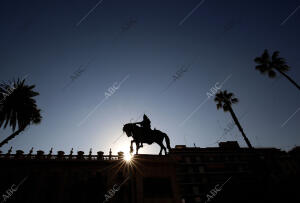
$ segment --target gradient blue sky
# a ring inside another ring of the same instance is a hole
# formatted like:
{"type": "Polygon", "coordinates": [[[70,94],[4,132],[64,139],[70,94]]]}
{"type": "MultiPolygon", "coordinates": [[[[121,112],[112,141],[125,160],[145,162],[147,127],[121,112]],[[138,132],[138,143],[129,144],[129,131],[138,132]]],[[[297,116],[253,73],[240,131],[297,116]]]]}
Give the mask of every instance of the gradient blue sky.
{"type": "MultiPolygon", "coordinates": [[[[42,110],[42,124],[28,127],[25,132],[8,143],[1,150],[6,152],[10,146],[28,152],[32,146],[35,151],[41,149],[47,153],[52,146],[54,151],[63,150],[68,153],[73,146],[75,152],[82,149],[86,153],[93,147],[93,154],[100,150],[107,153],[111,147],[114,155],[119,151],[129,151],[129,143],[131,139],[124,134],[117,140],[122,133],[123,124],[133,121],[145,112],[152,121],[152,126],[165,132],[170,136],[172,148],[178,144],[203,147],[217,146],[217,141],[237,140],[241,146],[246,146],[236,127],[223,137],[224,129],[231,120],[230,114],[218,111],[212,98],[207,100],[184,124],[180,125],[207,97],[207,93],[217,82],[221,83],[228,78],[222,88],[234,93],[241,101],[233,107],[240,120],[248,138],[255,147],[275,147],[287,149],[300,144],[299,127],[300,113],[300,95],[298,90],[282,76],[274,80],[260,74],[255,68],[254,58],[260,55],[266,48],[272,51],[279,50],[281,56],[286,58],[291,68],[289,75],[300,84],[300,59],[299,55],[300,33],[300,2],[295,0],[256,0],[246,1],[230,0],[226,1],[216,0],[166,0],[162,1],[106,0],[87,0],[26,1],[4,0],[0,2],[0,80],[4,81],[27,75],[27,84],[35,84],[40,96],[36,97],[37,103],[42,110]],[[105,91],[125,78],[118,89],[99,106],[80,126],[78,125],[105,97],[105,91]],[[182,76],[170,85],[176,72],[182,67],[192,64],[182,76]],[[70,84],[70,78],[79,67],[85,68],[84,72],[70,84]]],[[[142,148],[141,153],[158,153],[159,148],[155,145],[142,148]]],[[[1,140],[11,134],[11,128],[0,131],[1,140]]]]}

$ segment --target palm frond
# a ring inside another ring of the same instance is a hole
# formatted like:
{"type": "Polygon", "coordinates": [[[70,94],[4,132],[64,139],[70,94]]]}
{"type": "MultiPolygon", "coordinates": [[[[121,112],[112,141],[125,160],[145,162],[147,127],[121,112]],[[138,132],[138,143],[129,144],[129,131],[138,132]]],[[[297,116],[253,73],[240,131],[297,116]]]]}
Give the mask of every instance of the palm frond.
{"type": "Polygon", "coordinates": [[[272,70],[269,70],[268,75],[270,78],[275,78],[276,76],[276,72],[272,70]]]}
{"type": "Polygon", "coordinates": [[[278,60],[279,56],[279,51],[274,51],[272,55],[272,61],[274,61],[278,60]]]}
{"type": "Polygon", "coordinates": [[[267,65],[257,65],[256,68],[256,70],[258,70],[263,74],[265,74],[268,69],[267,65]]]}
{"type": "Polygon", "coordinates": [[[222,108],[222,104],[221,103],[217,103],[217,109],[218,109],[222,108]]]}
{"type": "Polygon", "coordinates": [[[265,62],[270,60],[270,57],[267,49],[265,49],[261,57],[264,63],[265,62]]]}
{"type": "Polygon", "coordinates": [[[283,66],[278,67],[278,71],[279,70],[283,72],[288,72],[290,70],[290,66],[286,65],[281,65],[283,66]]]}
{"type": "Polygon", "coordinates": [[[234,99],[231,99],[231,103],[233,103],[234,104],[239,102],[240,101],[236,98],[232,98],[234,99]]]}
{"type": "Polygon", "coordinates": [[[263,61],[261,57],[256,57],[254,60],[255,62],[259,64],[263,64],[263,61]]]}
{"type": "Polygon", "coordinates": [[[40,123],[42,118],[40,114],[40,109],[37,108],[36,101],[32,98],[40,94],[34,91],[35,85],[29,85],[31,86],[25,84],[25,79],[23,80],[18,79],[18,81],[14,80],[12,84],[9,84],[9,82],[4,82],[0,84],[0,93],[5,93],[5,99],[2,95],[0,98],[4,98],[0,104],[0,127],[6,128],[8,124],[15,132],[16,127],[23,128],[30,124],[36,124],[40,123]],[[9,91],[11,87],[14,91],[9,91]]]}
{"type": "Polygon", "coordinates": [[[236,98],[234,98],[234,93],[228,92],[226,91],[228,90],[223,90],[225,91],[220,91],[215,95],[215,99],[214,99],[217,104],[217,109],[223,108],[224,112],[229,111],[231,104],[237,103],[238,101],[238,99],[236,98]]]}

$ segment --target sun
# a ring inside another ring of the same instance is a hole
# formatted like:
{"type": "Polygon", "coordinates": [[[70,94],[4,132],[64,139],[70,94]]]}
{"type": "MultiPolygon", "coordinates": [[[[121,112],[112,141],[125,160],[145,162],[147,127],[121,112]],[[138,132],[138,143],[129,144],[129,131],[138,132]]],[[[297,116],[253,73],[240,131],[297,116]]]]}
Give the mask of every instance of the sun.
{"type": "Polygon", "coordinates": [[[131,162],[133,155],[129,153],[125,153],[124,156],[124,160],[127,162],[131,162]]]}

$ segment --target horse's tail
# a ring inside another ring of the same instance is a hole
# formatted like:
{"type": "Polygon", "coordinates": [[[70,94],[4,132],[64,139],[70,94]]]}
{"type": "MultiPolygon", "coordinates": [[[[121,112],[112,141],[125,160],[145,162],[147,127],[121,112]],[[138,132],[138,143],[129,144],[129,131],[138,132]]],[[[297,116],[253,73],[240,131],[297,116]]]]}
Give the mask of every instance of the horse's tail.
{"type": "Polygon", "coordinates": [[[171,150],[170,141],[170,140],[167,134],[164,133],[164,137],[166,142],[167,147],[170,153],[171,150]]]}

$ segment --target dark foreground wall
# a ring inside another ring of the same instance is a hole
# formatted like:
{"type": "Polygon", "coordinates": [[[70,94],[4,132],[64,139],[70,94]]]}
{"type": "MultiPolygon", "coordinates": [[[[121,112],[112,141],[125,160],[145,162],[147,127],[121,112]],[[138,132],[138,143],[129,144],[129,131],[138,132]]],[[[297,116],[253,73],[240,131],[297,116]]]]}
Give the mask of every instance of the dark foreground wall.
{"type": "Polygon", "coordinates": [[[131,163],[124,161],[122,156],[92,155],[87,156],[79,155],[74,156],[56,155],[42,155],[4,154],[0,155],[0,202],[28,202],[32,203],[39,202],[47,203],[72,202],[90,202],[158,203],[177,203],[181,202],[190,203],[199,202],[203,203],[208,202],[215,203],[224,202],[239,203],[253,203],[268,202],[277,203],[300,202],[299,180],[300,166],[299,147],[287,153],[274,148],[260,148],[253,151],[246,148],[241,148],[235,143],[229,143],[213,148],[190,148],[183,146],[176,146],[169,155],[162,156],[152,155],[136,155],[131,163]]]}
{"type": "Polygon", "coordinates": [[[106,156],[101,158],[84,156],[80,157],[56,156],[44,156],[41,158],[36,155],[30,156],[9,155],[0,157],[0,177],[1,181],[0,192],[2,192],[2,198],[3,202],[31,202],[29,203],[41,202],[45,203],[72,202],[90,203],[95,202],[122,202],[126,203],[151,202],[156,202],[179,203],[180,201],[176,182],[175,163],[169,156],[143,155],[135,156],[131,162],[126,162],[122,157],[114,156],[106,156]]]}
{"type": "MultiPolygon", "coordinates": [[[[0,191],[4,194],[6,194],[8,189],[14,184],[18,185],[23,179],[24,181],[12,195],[9,195],[7,202],[104,202],[105,194],[114,184],[120,183],[125,178],[121,172],[114,174],[111,169],[117,167],[119,161],[112,161],[108,163],[85,161],[71,161],[23,160],[2,160],[0,177],[1,181],[0,191]],[[108,170],[103,170],[106,166],[108,170]]],[[[120,190],[114,199],[121,198],[123,202],[132,202],[126,197],[131,187],[127,187],[130,182],[129,180],[120,190]]]]}

